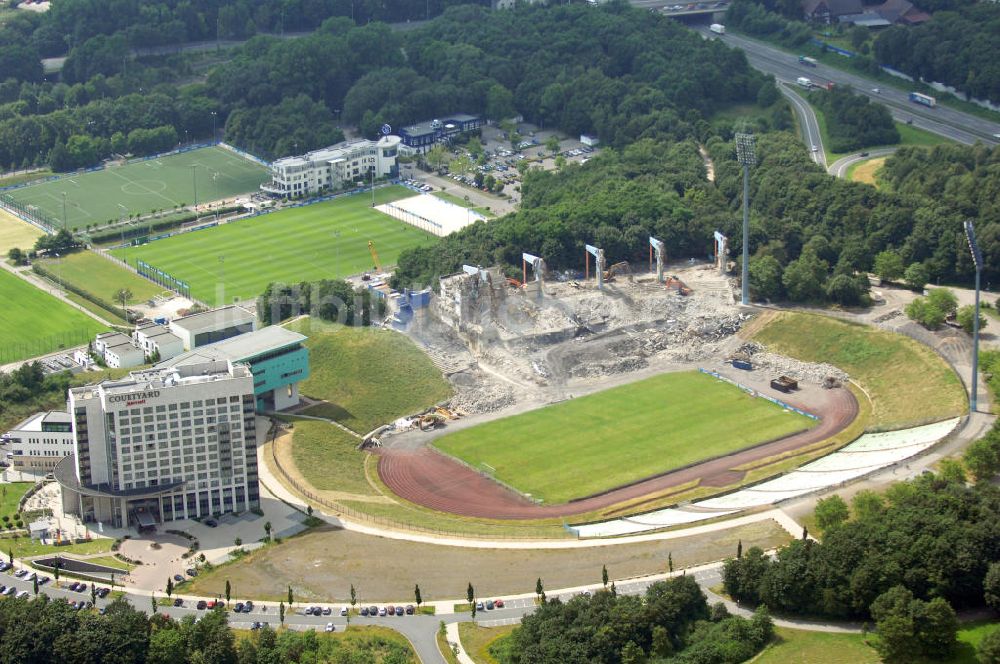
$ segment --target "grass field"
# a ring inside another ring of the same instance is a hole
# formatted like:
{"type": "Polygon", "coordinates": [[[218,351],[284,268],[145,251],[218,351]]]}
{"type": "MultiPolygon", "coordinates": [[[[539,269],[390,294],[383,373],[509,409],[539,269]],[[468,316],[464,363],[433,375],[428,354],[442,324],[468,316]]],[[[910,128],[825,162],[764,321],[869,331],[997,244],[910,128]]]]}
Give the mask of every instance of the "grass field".
{"type": "Polygon", "coordinates": [[[106,537],[92,540],[87,542],[62,546],[45,545],[28,537],[19,537],[15,538],[0,538],[0,551],[5,558],[10,552],[16,558],[37,556],[56,553],[91,554],[110,552],[114,540],[106,537]]]}
{"type": "Polygon", "coordinates": [[[873,404],[872,426],[882,429],[896,429],[958,416],[967,409],[967,399],[960,380],[945,362],[930,349],[907,337],[821,315],[783,312],[775,316],[756,332],[754,339],[766,345],[773,351],[810,362],[825,362],[843,369],[867,391],[873,404]]]}
{"type": "Polygon", "coordinates": [[[846,175],[848,180],[865,183],[878,187],[877,172],[885,163],[887,157],[878,157],[854,164],[849,167],[846,175]]]}
{"type": "Polygon", "coordinates": [[[324,491],[328,490],[365,495],[373,493],[373,489],[366,479],[364,467],[365,453],[357,451],[359,440],[329,423],[314,420],[296,419],[294,423],[292,457],[296,467],[305,479],[317,489],[324,491]]]}
{"type": "Polygon", "coordinates": [[[498,660],[489,652],[490,646],[497,641],[508,636],[517,625],[506,625],[498,627],[483,627],[471,622],[461,622],[459,626],[459,633],[462,645],[468,655],[478,664],[498,664],[498,660]]]}
{"type": "Polygon", "coordinates": [[[129,303],[143,302],[164,291],[164,289],[117,264],[90,251],[79,251],[54,260],[43,260],[43,266],[66,281],[84,290],[117,306],[121,306],[121,302],[115,299],[115,293],[121,288],[126,288],[134,294],[129,303]]]}
{"type": "Polygon", "coordinates": [[[33,247],[38,237],[44,235],[42,231],[9,213],[4,210],[0,210],[0,259],[5,260],[10,249],[15,247],[27,251],[33,247]]]}
{"type": "Polygon", "coordinates": [[[294,322],[289,328],[310,337],[305,345],[310,349],[311,376],[299,386],[304,395],[329,402],[310,407],[305,414],[331,418],[363,435],[378,426],[432,405],[450,396],[452,392],[448,383],[426,355],[405,336],[391,331],[368,328],[348,327],[309,318],[294,322]]]}
{"type": "Polygon", "coordinates": [[[168,210],[181,205],[195,203],[195,186],[198,202],[207,202],[257,190],[267,176],[265,167],[218,147],[211,147],[87,173],[68,175],[58,179],[6,192],[19,204],[35,206],[55,225],[61,225],[63,220],[63,193],[65,197],[66,225],[72,229],[83,228],[91,224],[101,225],[121,217],[123,204],[131,214],[144,214],[154,210],[168,210]]]}
{"type": "Polygon", "coordinates": [[[670,373],[463,430],[437,439],[433,445],[479,469],[484,463],[494,468],[496,478],[548,503],[559,503],[585,496],[806,429],[812,421],[763,400],[751,397],[740,389],[696,372],[670,373]]]}
{"type": "Polygon", "coordinates": [[[7,515],[12,518],[18,511],[18,505],[21,498],[33,484],[32,482],[15,482],[1,485],[0,486],[0,516],[7,515]]]}
{"type": "MultiPolygon", "coordinates": [[[[382,626],[353,624],[348,629],[331,633],[320,631],[315,634],[315,639],[319,645],[315,659],[298,658],[295,654],[296,661],[333,662],[363,662],[367,664],[382,664],[390,661],[394,664],[415,664],[420,661],[407,638],[397,630],[382,626]],[[402,655],[400,659],[394,652],[398,652],[402,655]]],[[[237,639],[255,641],[259,636],[250,631],[237,630],[237,639]]],[[[290,652],[287,658],[282,661],[292,661],[290,652]]]]}
{"type": "MultiPolygon", "coordinates": [[[[153,242],[127,251],[129,263],[141,259],[189,283],[193,297],[211,303],[220,304],[233,298],[251,299],[260,295],[268,283],[278,281],[289,283],[341,277],[371,270],[372,264],[367,241],[373,241],[383,265],[393,265],[402,249],[434,242],[435,237],[371,209],[371,195],[366,193],[331,201],[283,211],[153,242]],[[218,292],[218,284],[226,284],[223,293],[218,292]]],[[[376,201],[384,204],[413,194],[404,187],[392,186],[376,189],[376,201]]]]}
{"type": "MultiPolygon", "coordinates": [[[[776,627],[776,639],[763,653],[753,660],[754,664],[877,664],[882,661],[876,650],[865,642],[861,634],[829,633],[776,627]]],[[[996,623],[986,622],[971,622],[960,625],[958,632],[958,645],[953,656],[943,660],[934,660],[942,664],[979,664],[974,650],[986,634],[1000,626],[996,623]]],[[[878,639],[873,634],[868,640],[873,643],[878,639]]]]}
{"type": "Polygon", "coordinates": [[[104,329],[97,321],[5,270],[0,270],[0,300],[5,306],[3,315],[0,319],[0,364],[11,362],[86,343],[96,334],[104,329]]]}

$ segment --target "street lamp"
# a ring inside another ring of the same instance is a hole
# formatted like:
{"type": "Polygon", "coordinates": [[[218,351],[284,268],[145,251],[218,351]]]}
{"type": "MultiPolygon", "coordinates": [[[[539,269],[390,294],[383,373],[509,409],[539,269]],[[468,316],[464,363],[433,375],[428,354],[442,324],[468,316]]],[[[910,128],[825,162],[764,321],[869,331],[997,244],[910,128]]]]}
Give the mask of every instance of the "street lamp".
{"type": "Polygon", "coordinates": [[[66,230],[67,226],[66,201],[66,192],[64,191],[60,193],[62,193],[62,212],[63,230],[66,230]]]}
{"type": "Polygon", "coordinates": [[[192,167],[193,194],[194,200],[194,211],[197,212],[197,191],[196,170],[199,165],[195,164],[192,167]]]}
{"type": "Polygon", "coordinates": [[[212,117],[213,121],[213,130],[212,141],[213,145],[216,142],[217,138],[216,122],[217,118],[217,111],[211,111],[210,113],[212,117]]]}
{"type": "Polygon", "coordinates": [[[749,210],[748,206],[749,194],[749,167],[756,164],[755,143],[755,136],[751,133],[737,133],[735,137],[737,154],[737,161],[743,166],[743,249],[742,282],[741,305],[749,305],[749,273],[748,269],[749,255],[749,210]]]}
{"type": "Polygon", "coordinates": [[[972,221],[968,220],[963,224],[975,268],[975,302],[973,314],[973,352],[970,407],[971,412],[975,412],[977,408],[978,362],[979,348],[980,283],[982,264],[982,256],[976,240],[975,233],[972,221]]]}

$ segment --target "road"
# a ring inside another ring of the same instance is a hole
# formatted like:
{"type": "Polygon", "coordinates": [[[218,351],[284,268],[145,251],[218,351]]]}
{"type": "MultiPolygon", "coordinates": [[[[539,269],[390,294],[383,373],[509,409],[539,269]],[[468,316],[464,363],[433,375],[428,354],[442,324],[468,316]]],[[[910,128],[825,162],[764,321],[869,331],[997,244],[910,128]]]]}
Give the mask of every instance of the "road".
{"type": "Polygon", "coordinates": [[[828,171],[830,174],[840,178],[845,178],[847,174],[848,169],[854,164],[874,158],[883,157],[893,154],[898,148],[894,147],[876,149],[850,154],[840,158],[828,167],[828,171]]]}
{"type": "Polygon", "coordinates": [[[779,83],[778,87],[781,93],[791,101],[794,111],[799,118],[799,122],[807,147],[811,150],[810,154],[813,161],[826,168],[826,155],[816,114],[806,100],[795,90],[789,84],[779,83]]]}
{"type": "Polygon", "coordinates": [[[793,84],[798,77],[807,77],[820,86],[830,82],[840,86],[851,85],[856,92],[888,107],[895,119],[955,141],[970,145],[978,141],[993,145],[1000,142],[994,135],[1000,134],[1000,124],[960,111],[939,105],[935,108],[927,108],[909,101],[907,93],[891,87],[877,88],[878,84],[860,75],[847,72],[820,63],[815,67],[800,65],[795,56],[763,42],[730,33],[721,36],[710,33],[707,27],[698,27],[703,36],[720,39],[729,45],[744,50],[751,66],[765,73],[774,75],[777,80],[793,84]]]}

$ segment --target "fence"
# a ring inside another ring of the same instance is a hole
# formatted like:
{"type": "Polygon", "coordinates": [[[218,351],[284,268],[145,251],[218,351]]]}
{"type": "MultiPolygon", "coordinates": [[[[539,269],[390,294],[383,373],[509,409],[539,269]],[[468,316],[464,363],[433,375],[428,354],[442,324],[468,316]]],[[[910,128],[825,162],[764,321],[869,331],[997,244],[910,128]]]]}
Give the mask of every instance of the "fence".
{"type": "Polygon", "coordinates": [[[804,411],[781,400],[758,391],[753,388],[749,387],[709,369],[699,368],[699,371],[704,374],[710,375],[724,382],[734,385],[752,396],[762,398],[775,404],[785,409],[818,421],[820,418],[814,414],[804,411]]]}
{"type": "Polygon", "coordinates": [[[60,350],[66,350],[85,345],[92,339],[87,332],[79,331],[68,331],[60,334],[34,338],[30,340],[0,344],[0,364],[5,364],[29,358],[34,358],[60,350]]]}
{"type": "MultiPolygon", "coordinates": [[[[466,530],[450,530],[424,527],[359,511],[342,504],[323,498],[304,486],[293,478],[282,465],[276,454],[276,435],[278,431],[278,425],[273,419],[270,435],[271,456],[275,467],[280,474],[282,482],[293,488],[296,492],[309,501],[335,512],[338,517],[343,516],[358,522],[387,529],[413,532],[439,536],[451,536],[469,539],[506,540],[541,539],[546,536],[538,531],[538,526],[524,526],[525,534],[521,536],[514,536],[506,532],[491,533],[487,535],[472,533],[466,530]]],[[[504,530],[520,527],[512,523],[503,525],[504,530]]]]}
{"type": "Polygon", "coordinates": [[[396,219],[439,237],[445,235],[445,230],[441,224],[415,213],[402,208],[391,203],[387,203],[381,207],[392,217],[396,219]]]}

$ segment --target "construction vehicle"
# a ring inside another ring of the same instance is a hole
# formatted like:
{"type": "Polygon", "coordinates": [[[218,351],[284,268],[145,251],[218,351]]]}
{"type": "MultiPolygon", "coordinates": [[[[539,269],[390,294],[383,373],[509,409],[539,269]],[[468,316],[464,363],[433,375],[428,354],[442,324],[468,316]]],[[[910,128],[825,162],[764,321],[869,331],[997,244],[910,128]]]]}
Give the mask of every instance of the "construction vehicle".
{"type": "Polygon", "coordinates": [[[374,268],[377,273],[382,273],[382,267],[373,241],[369,240],[368,242],[368,246],[373,262],[374,268]]]}
{"type": "Polygon", "coordinates": [[[435,412],[431,412],[420,417],[417,423],[420,430],[425,431],[431,430],[439,426],[443,425],[446,419],[444,416],[435,412]]]}
{"type": "Polygon", "coordinates": [[[519,289],[523,286],[522,282],[516,279],[511,277],[507,277],[506,280],[509,286],[519,289]]]}
{"type": "Polygon", "coordinates": [[[676,276],[671,276],[666,280],[664,285],[668,289],[676,289],[677,293],[684,296],[690,295],[692,291],[685,283],[676,276]]]}
{"type": "Polygon", "coordinates": [[[770,386],[775,389],[785,393],[789,393],[798,388],[798,382],[794,379],[784,375],[770,381],[770,386]]]}
{"type": "Polygon", "coordinates": [[[608,270],[606,270],[603,275],[603,281],[608,282],[613,281],[616,276],[621,275],[627,275],[631,278],[631,270],[630,265],[626,260],[612,265],[608,270]]]}

